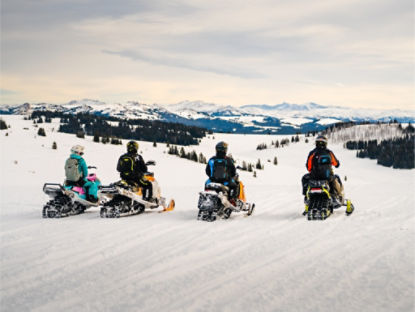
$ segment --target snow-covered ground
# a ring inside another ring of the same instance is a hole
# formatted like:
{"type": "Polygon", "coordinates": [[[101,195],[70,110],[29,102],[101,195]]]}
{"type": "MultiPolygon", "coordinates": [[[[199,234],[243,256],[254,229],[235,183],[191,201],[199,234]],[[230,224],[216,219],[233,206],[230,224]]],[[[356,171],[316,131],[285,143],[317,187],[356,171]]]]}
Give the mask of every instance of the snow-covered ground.
{"type": "Polygon", "coordinates": [[[47,137],[38,137],[31,121],[23,121],[21,116],[1,116],[12,128],[0,132],[1,159],[0,208],[0,311],[377,311],[414,311],[415,275],[414,170],[395,170],[376,165],[376,161],[355,158],[355,152],[342,149],[341,144],[329,146],[341,161],[341,167],[335,171],[345,180],[346,197],[352,198],[356,208],[354,215],[346,218],[343,207],[323,222],[309,222],[301,214],[303,207],[300,180],[305,171],[304,162],[314,143],[291,143],[289,147],[256,151],[256,145],[284,137],[275,136],[215,134],[203,139],[201,146],[187,147],[210,157],[218,140],[229,142],[229,151],[236,159],[256,162],[259,157],[266,169],[257,172],[257,179],[247,172],[239,172],[245,184],[248,201],[256,202],[256,210],[250,218],[236,213],[230,219],[209,223],[196,220],[198,194],[206,178],[203,165],[166,154],[166,145],[140,142],[140,149],[146,160],[153,159],[157,161],[154,171],[165,197],[176,199],[176,209],[169,213],[150,212],[140,215],[116,219],[101,219],[96,207],[81,215],[60,219],[41,219],[41,209],[47,198],[42,192],[43,182],[62,182],[64,162],[72,145],[81,144],[86,147],[85,156],[87,163],[98,167],[98,174],[104,184],[117,180],[116,161],[126,147],[91,142],[93,138],[79,139],[74,136],[50,131],[57,124],[45,124],[47,137]],[[273,156],[278,156],[278,166],[272,164],[273,156]],[[55,140],[58,146],[57,151],[50,148],[55,140]]]}

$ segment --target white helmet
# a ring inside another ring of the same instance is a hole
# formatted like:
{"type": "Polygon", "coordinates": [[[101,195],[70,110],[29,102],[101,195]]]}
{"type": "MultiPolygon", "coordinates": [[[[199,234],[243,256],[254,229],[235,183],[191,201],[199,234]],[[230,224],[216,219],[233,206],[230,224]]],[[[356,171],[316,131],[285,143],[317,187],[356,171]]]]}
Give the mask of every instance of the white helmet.
{"type": "Polygon", "coordinates": [[[80,145],[76,145],[71,148],[71,153],[77,154],[79,155],[83,155],[84,147],[80,145]]]}

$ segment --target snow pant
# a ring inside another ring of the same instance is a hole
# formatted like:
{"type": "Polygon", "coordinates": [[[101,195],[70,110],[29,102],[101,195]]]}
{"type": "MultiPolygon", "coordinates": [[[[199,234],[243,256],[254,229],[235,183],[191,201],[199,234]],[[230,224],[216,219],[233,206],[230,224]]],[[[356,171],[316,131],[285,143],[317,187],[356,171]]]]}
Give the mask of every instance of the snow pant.
{"type": "Polygon", "coordinates": [[[143,200],[147,200],[146,201],[150,200],[153,196],[153,190],[152,183],[153,182],[149,181],[143,177],[141,177],[138,182],[138,185],[142,188],[143,200]]]}
{"type": "Polygon", "coordinates": [[[308,185],[308,183],[310,179],[310,174],[308,173],[306,174],[302,177],[301,183],[302,181],[302,193],[305,197],[307,191],[308,185]]]}
{"type": "Polygon", "coordinates": [[[86,181],[83,187],[86,191],[86,197],[88,200],[90,196],[91,197],[96,200],[98,197],[97,192],[98,194],[98,190],[99,182],[86,181]]]}
{"type": "Polygon", "coordinates": [[[334,175],[330,185],[331,189],[333,189],[338,197],[342,200],[344,199],[344,188],[340,178],[338,175],[334,175]]]}
{"type": "Polygon", "coordinates": [[[153,191],[152,182],[143,177],[142,177],[137,180],[123,179],[127,184],[135,188],[139,186],[142,190],[142,194],[143,200],[147,201],[151,199],[153,195],[153,191]]]}
{"type": "Polygon", "coordinates": [[[220,183],[228,187],[229,189],[229,191],[228,198],[232,198],[236,199],[238,197],[239,193],[239,183],[235,182],[234,178],[229,181],[221,182],[214,181],[210,179],[208,179],[205,183],[205,185],[212,182],[216,183],[220,183]]]}
{"type": "Polygon", "coordinates": [[[98,181],[94,182],[87,180],[88,181],[83,180],[79,180],[81,181],[75,182],[65,181],[65,186],[70,188],[71,189],[76,186],[78,187],[82,187],[85,191],[85,200],[89,200],[91,196],[96,201],[98,197],[97,195],[98,191],[98,187],[101,183],[98,181]]]}

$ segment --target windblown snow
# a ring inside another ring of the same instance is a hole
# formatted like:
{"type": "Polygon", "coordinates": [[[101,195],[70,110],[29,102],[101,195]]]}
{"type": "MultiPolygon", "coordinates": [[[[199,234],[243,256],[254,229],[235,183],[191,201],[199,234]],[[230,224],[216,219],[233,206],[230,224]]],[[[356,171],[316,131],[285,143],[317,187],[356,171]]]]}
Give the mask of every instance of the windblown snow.
{"type": "Polygon", "coordinates": [[[230,219],[209,223],[196,220],[198,192],[202,190],[205,179],[204,165],[167,154],[165,144],[139,143],[144,160],[155,160],[158,164],[152,168],[166,198],[175,198],[175,211],[160,214],[154,211],[139,215],[117,219],[101,219],[98,208],[89,209],[85,214],[59,219],[42,219],[41,211],[48,198],[41,192],[44,182],[63,182],[63,166],[73,144],[84,144],[86,164],[98,166],[98,176],[105,185],[117,180],[116,162],[126,147],[91,142],[93,138],[80,139],[72,135],[57,133],[57,123],[39,125],[46,128],[47,137],[40,137],[31,121],[24,121],[22,116],[1,116],[11,128],[0,132],[1,159],[0,204],[1,261],[0,266],[0,311],[301,311],[414,311],[415,275],[414,195],[415,183],[414,170],[396,170],[377,165],[375,160],[355,158],[355,151],[344,150],[341,143],[329,145],[341,162],[341,167],[335,171],[344,179],[346,195],[355,205],[356,211],[347,218],[343,208],[337,209],[329,219],[319,222],[308,221],[301,215],[303,208],[300,180],[305,171],[304,162],[314,143],[305,143],[304,138],[283,148],[273,148],[257,151],[255,146],[284,137],[276,136],[216,134],[203,139],[200,145],[185,148],[211,157],[217,142],[222,139],[229,143],[229,151],[238,162],[255,162],[260,158],[265,170],[258,170],[256,178],[247,172],[240,172],[241,179],[245,184],[248,201],[255,202],[256,209],[251,217],[234,213],[230,219]],[[279,161],[277,167],[271,163],[276,155],[279,161]],[[50,148],[55,140],[58,150],[50,148]]]}

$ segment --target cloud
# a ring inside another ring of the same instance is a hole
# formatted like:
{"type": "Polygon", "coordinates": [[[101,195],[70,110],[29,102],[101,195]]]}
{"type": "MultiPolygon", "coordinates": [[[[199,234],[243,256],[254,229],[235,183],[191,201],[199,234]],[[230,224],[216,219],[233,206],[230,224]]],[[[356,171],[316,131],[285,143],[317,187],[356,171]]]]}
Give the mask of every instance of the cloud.
{"type": "Polygon", "coordinates": [[[161,65],[166,66],[177,67],[192,70],[212,73],[222,75],[226,75],[250,79],[259,78],[263,78],[266,76],[257,72],[240,69],[234,67],[229,65],[224,67],[216,66],[213,64],[208,64],[204,62],[196,62],[190,59],[174,57],[165,55],[161,56],[156,56],[143,53],[136,51],[114,51],[104,50],[101,52],[112,55],[117,55],[131,59],[135,61],[141,61],[150,63],[157,66],[161,65]]]}
{"type": "MultiPolygon", "coordinates": [[[[402,97],[396,92],[396,102],[409,103],[408,95],[413,91],[414,78],[413,74],[414,36],[413,1],[366,0],[306,1],[260,0],[253,2],[231,0],[227,1],[177,0],[170,1],[124,0],[117,1],[103,0],[3,0],[1,14],[1,66],[5,88],[23,92],[8,98],[19,98],[29,87],[26,83],[18,85],[15,81],[28,81],[28,77],[41,77],[41,81],[60,81],[62,85],[56,86],[55,98],[67,93],[63,88],[70,85],[71,92],[93,90],[106,97],[98,83],[114,88],[110,94],[134,94],[136,86],[145,86],[155,90],[137,90],[137,94],[146,94],[149,99],[154,95],[163,94],[162,101],[169,102],[171,98],[188,98],[190,93],[199,98],[208,93],[197,85],[205,86],[218,102],[240,102],[243,97],[248,102],[256,102],[255,98],[274,103],[282,102],[276,98],[311,101],[329,101],[329,94],[334,104],[344,100],[338,98],[338,89],[344,90],[344,94],[361,89],[360,97],[370,105],[377,105],[389,97],[386,89],[402,90],[402,97]],[[117,90],[122,86],[113,82],[115,76],[120,81],[136,85],[117,90]],[[376,91],[370,97],[370,89],[376,91]]],[[[353,96],[353,101],[358,102],[359,94],[353,96]]],[[[34,94],[36,88],[30,87],[30,94],[34,94]]]]}
{"type": "Polygon", "coordinates": [[[20,93],[17,91],[4,89],[0,89],[0,94],[1,96],[8,95],[12,95],[20,93]]]}

